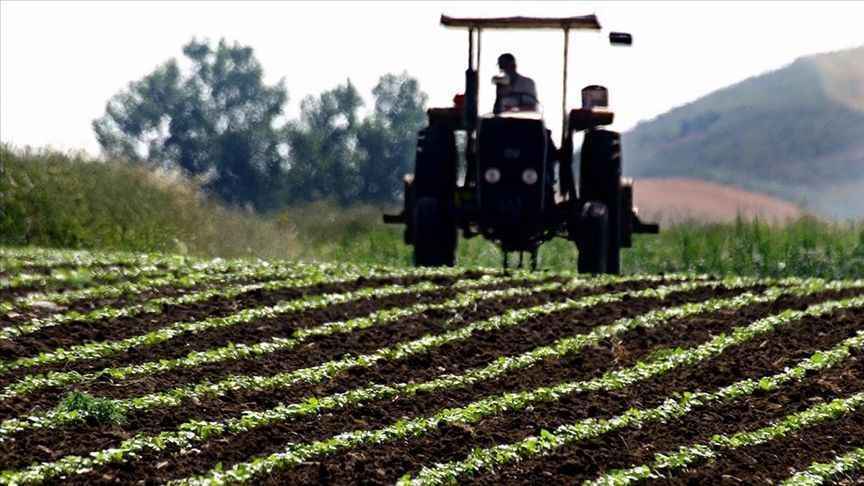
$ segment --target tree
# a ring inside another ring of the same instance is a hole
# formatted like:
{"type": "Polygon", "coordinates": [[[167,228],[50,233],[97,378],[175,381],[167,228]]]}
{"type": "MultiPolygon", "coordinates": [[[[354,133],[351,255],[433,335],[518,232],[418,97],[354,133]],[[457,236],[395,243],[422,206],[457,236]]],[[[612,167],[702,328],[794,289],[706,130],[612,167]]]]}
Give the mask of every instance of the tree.
{"type": "Polygon", "coordinates": [[[182,168],[187,174],[205,179],[204,188],[231,204],[250,205],[258,209],[270,208],[276,203],[270,200],[283,167],[285,149],[277,123],[288,96],[283,81],[268,87],[263,82],[263,71],[251,48],[236,44],[228,45],[223,38],[215,48],[206,43],[193,40],[182,49],[192,66],[188,73],[182,72],[173,58],[142,79],[134,82],[109,100],[105,115],[92,123],[98,140],[107,155],[156,166],[182,168]]]}
{"type": "Polygon", "coordinates": [[[358,117],[357,112],[364,102],[349,78],[346,83],[324,92],[317,97],[308,96],[302,101],[300,121],[289,124],[286,130],[291,152],[286,176],[289,201],[310,201],[326,198],[336,199],[343,204],[351,202],[356,196],[358,184],[355,151],[357,140],[358,117]]]}
{"type": "Polygon", "coordinates": [[[392,202],[402,189],[402,175],[412,170],[417,131],[425,124],[425,106],[428,96],[420,90],[418,81],[404,72],[400,74],[387,74],[381,77],[373,92],[375,107],[374,112],[358,127],[357,140],[357,169],[360,187],[357,196],[360,201],[383,203],[392,202]]]}

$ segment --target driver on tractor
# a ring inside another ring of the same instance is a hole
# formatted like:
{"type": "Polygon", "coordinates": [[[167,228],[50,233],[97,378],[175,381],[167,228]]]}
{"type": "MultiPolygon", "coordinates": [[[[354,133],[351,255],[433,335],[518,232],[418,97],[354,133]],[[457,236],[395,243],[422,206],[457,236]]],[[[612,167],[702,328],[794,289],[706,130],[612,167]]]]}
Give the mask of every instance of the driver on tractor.
{"type": "MultiPolygon", "coordinates": [[[[518,74],[515,58],[512,53],[504,53],[498,57],[498,65],[503,74],[493,77],[493,82],[496,86],[496,98],[492,113],[497,114],[509,111],[536,111],[538,103],[537,93],[534,81],[528,77],[518,74]]],[[[548,190],[552,191],[555,175],[554,165],[558,162],[559,153],[551,137],[551,133],[547,128],[547,172],[548,190]]]]}
{"type": "Polygon", "coordinates": [[[503,74],[495,77],[493,81],[496,85],[496,98],[493,110],[494,115],[515,109],[519,111],[536,111],[538,102],[535,84],[533,80],[518,73],[515,57],[509,53],[504,53],[498,57],[498,65],[503,74]]]}

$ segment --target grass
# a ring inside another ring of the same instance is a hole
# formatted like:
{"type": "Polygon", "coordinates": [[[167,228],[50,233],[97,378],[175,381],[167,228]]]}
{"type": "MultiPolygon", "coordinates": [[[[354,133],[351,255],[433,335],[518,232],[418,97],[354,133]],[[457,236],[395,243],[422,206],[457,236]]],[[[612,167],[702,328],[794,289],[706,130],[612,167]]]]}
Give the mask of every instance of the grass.
{"type": "MultiPolygon", "coordinates": [[[[15,150],[1,147],[0,182],[0,244],[177,253],[214,257],[259,257],[352,262],[402,267],[411,265],[411,248],[402,243],[402,227],[384,225],[381,221],[382,208],[369,206],[341,207],[334,203],[320,202],[292,208],[266,216],[223,207],[202,197],[194,184],[175,175],[80,156],[47,151],[15,150]]],[[[686,222],[663,228],[660,235],[634,236],[634,248],[623,251],[623,269],[628,273],[692,272],[773,277],[808,276],[831,278],[852,278],[864,276],[864,222],[831,222],[807,217],[781,225],[741,219],[731,223],[686,222]]],[[[480,237],[459,242],[458,259],[459,265],[497,267],[502,264],[500,250],[480,237]]],[[[541,267],[555,270],[575,268],[576,254],[574,244],[558,238],[540,248],[541,267]]]]}
{"type": "Polygon", "coordinates": [[[289,256],[296,250],[294,234],[274,221],[259,217],[246,211],[227,209],[203,197],[193,183],[169,172],[148,170],[119,162],[108,162],[77,154],[68,154],[47,150],[20,150],[0,145],[0,244],[85,249],[106,249],[229,257],[258,256],[275,258],[289,256]]]}
{"type": "Polygon", "coordinates": [[[66,394],[57,407],[58,413],[81,412],[88,421],[92,421],[99,424],[112,425],[119,425],[125,423],[126,419],[125,414],[116,401],[106,398],[94,397],[86,393],[75,391],[66,394]]]}
{"type": "MultiPolygon", "coordinates": [[[[739,219],[735,222],[706,224],[692,221],[663,228],[659,235],[635,235],[633,248],[623,250],[623,269],[628,273],[691,272],[772,277],[807,276],[830,278],[852,278],[864,276],[864,223],[832,222],[806,217],[782,225],[770,224],[762,221],[739,219]]],[[[411,265],[411,249],[402,243],[402,227],[382,225],[380,221],[381,210],[365,207],[342,210],[323,203],[283,214],[296,231],[302,258],[349,261],[402,266],[411,265]]],[[[460,239],[457,259],[460,265],[501,266],[501,252],[493,245],[479,237],[470,240],[460,239]]],[[[541,267],[549,269],[574,269],[577,254],[574,245],[567,240],[557,239],[542,246],[540,251],[541,267]]]]}

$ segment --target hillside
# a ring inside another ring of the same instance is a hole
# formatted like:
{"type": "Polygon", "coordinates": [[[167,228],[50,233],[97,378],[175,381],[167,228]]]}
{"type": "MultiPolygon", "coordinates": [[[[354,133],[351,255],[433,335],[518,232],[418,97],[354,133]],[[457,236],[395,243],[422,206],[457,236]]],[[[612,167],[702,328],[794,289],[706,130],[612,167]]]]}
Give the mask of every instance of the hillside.
{"type": "Polygon", "coordinates": [[[864,217],[864,198],[856,197],[864,187],[864,47],[801,58],[778,70],[753,77],[720,90],[638,125],[624,136],[626,158],[625,171],[635,177],[694,177],[778,196],[820,213],[837,217],[864,217]]]}

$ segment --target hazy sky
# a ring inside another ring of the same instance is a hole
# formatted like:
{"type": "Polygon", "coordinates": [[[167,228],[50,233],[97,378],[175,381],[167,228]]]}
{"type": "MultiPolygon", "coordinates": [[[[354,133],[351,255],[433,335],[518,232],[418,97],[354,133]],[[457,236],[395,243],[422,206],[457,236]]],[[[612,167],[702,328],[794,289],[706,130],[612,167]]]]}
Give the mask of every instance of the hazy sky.
{"type": "MultiPolygon", "coordinates": [[[[462,91],[468,39],[464,32],[439,26],[439,14],[474,16],[564,16],[596,13],[605,30],[629,31],[635,36],[633,48],[610,47],[605,33],[581,32],[571,33],[570,106],[578,105],[578,89],[587,84],[605,84],[610,90],[610,102],[617,115],[616,128],[623,130],[723,86],[784,65],[803,55],[864,45],[864,2],[715,2],[312,2],[33,2],[0,0],[0,140],[15,144],[99,151],[89,123],[103,114],[106,100],[133,80],[140,78],[171,57],[182,57],[181,47],[192,38],[227,39],[253,47],[270,83],[284,77],[290,98],[288,116],[295,116],[302,97],[330,88],[350,77],[366,99],[381,73],[406,71],[420,79],[421,88],[430,95],[430,105],[448,105],[454,93],[462,91]]],[[[516,55],[520,72],[534,78],[551,128],[560,126],[562,33],[556,31],[534,32],[484,31],[482,47],[481,88],[485,109],[491,108],[493,90],[489,83],[498,53],[509,51],[516,55]]]]}

